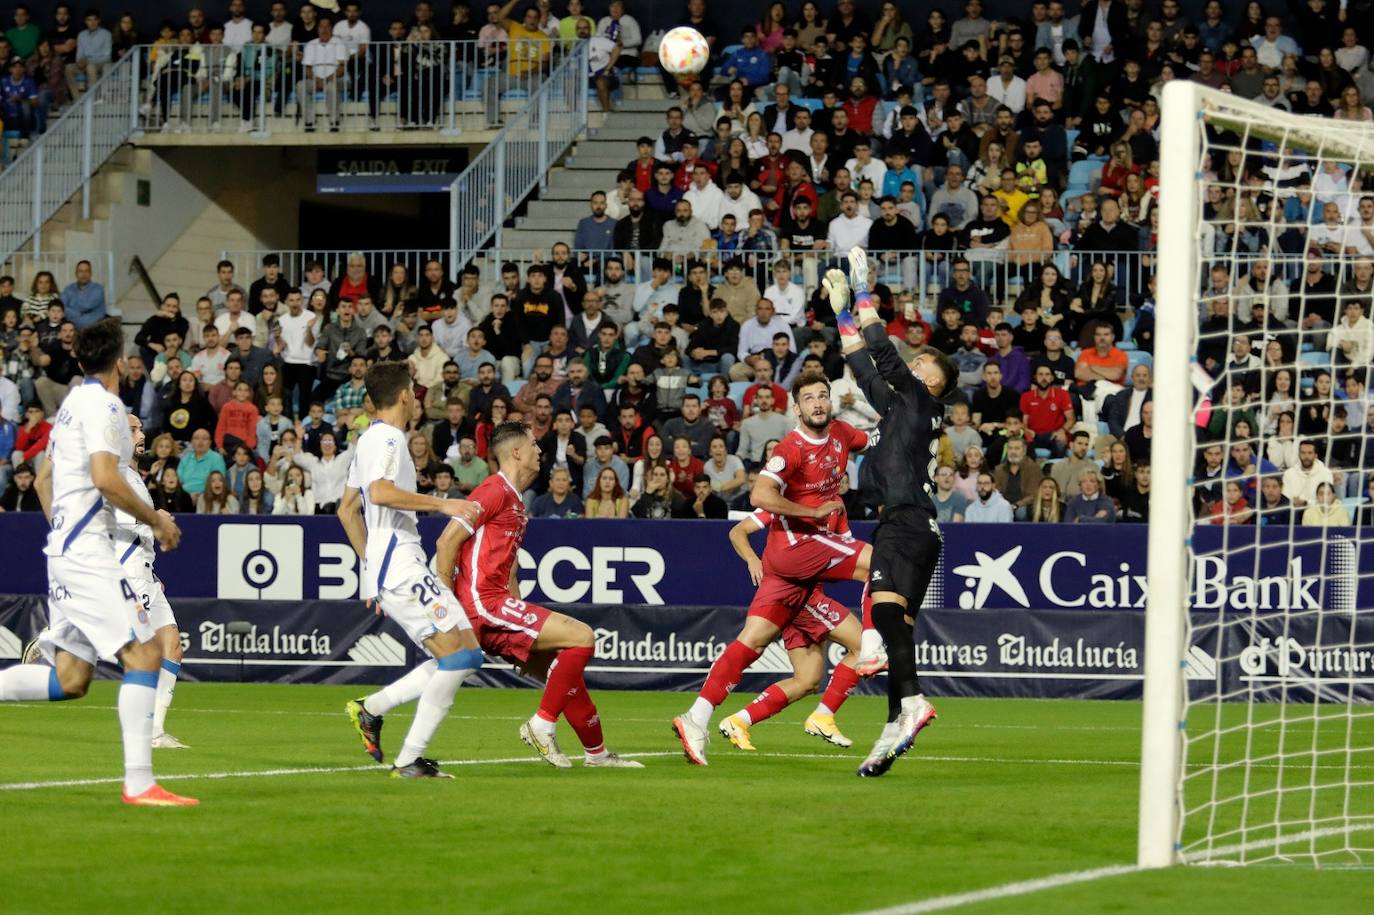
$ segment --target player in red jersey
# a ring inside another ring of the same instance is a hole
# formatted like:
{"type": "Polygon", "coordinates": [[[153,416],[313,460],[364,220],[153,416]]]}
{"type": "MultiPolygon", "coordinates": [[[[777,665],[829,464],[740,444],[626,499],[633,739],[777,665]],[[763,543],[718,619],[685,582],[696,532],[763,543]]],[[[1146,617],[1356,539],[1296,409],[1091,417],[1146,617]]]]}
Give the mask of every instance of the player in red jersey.
{"type": "MultiPolygon", "coordinates": [[[[827,596],[818,583],[806,598],[802,610],[781,630],[781,638],[793,668],[793,676],[769,686],[744,709],[724,719],[719,726],[721,733],[740,749],[754,750],[748,727],[777,714],[789,705],[817,691],[825,668],[824,642],[833,641],[845,648],[848,654],[835,668],[820,702],[804,723],[804,732],[841,747],[852,747],[852,742],[839,731],[833,717],[860,680],[856,671],[862,626],[845,606],[827,596]]],[[[756,511],[735,525],[729,536],[735,551],[746,562],[752,582],[757,585],[763,580],[763,564],[748,540],[751,533],[768,528],[774,519],[768,512],[756,511]]]]}
{"type": "Polygon", "coordinates": [[[584,669],[593,656],[594,636],[592,629],[578,620],[521,600],[514,569],[528,521],[522,495],[540,473],[540,449],[526,424],[511,422],[495,428],[488,446],[500,469],[472,491],[468,499],[482,508],[475,524],[456,517],[439,536],[436,552],[436,572],[452,585],[484,652],[502,657],[529,674],[547,680],[537,713],[520,726],[519,737],[555,768],[572,768],[572,762],[560,749],[554,736],[558,716],[565,716],[584,747],[584,766],[594,767],[643,768],[641,763],[618,756],[605,748],[599,716],[585,686],[584,669]]]}
{"type": "MultiPolygon", "coordinates": [[[[772,514],[760,583],[741,633],[717,659],[690,710],[671,722],[689,762],[704,766],[711,710],[720,705],[747,669],[803,608],[806,599],[820,581],[867,580],[871,547],[852,538],[839,492],[851,452],[864,450],[870,444],[869,436],[842,422],[833,421],[829,381],[820,373],[805,373],[793,384],[793,401],[800,425],[781,440],[760,474],[750,495],[754,507],[772,514]]],[[[860,674],[870,675],[882,669],[877,666],[860,674]]]]}

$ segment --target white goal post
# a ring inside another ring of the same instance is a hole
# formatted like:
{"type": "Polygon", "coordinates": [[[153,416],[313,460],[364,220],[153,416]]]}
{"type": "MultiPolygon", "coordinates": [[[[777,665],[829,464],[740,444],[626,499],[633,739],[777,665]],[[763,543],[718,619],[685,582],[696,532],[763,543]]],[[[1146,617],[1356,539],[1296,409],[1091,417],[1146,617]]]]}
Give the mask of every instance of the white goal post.
{"type": "MultiPolygon", "coordinates": [[[[1238,304],[1208,284],[1217,265],[1228,267],[1231,285],[1257,261],[1299,281],[1286,294],[1287,317],[1298,316],[1298,325],[1279,334],[1293,344],[1290,383],[1321,364],[1323,332],[1302,323],[1308,253],[1306,227],[1298,235],[1282,214],[1304,171],[1370,179],[1345,191],[1352,206],[1363,194],[1374,194],[1374,125],[1295,115],[1180,80],[1165,86],[1162,99],[1153,434],[1138,851],[1139,866],[1296,859],[1317,865],[1371,863],[1374,854],[1374,712],[1370,702],[1374,671],[1358,668],[1374,655],[1369,605],[1358,602],[1360,587],[1374,572],[1359,565],[1360,550],[1374,531],[1354,526],[1354,535],[1304,527],[1209,526],[1204,544],[1195,543],[1201,448],[1256,443],[1254,484],[1259,484],[1266,439],[1258,428],[1241,435],[1240,412],[1224,412],[1203,438],[1195,413],[1204,391],[1226,398],[1233,388],[1225,371],[1202,375],[1197,353],[1210,334],[1230,357],[1230,339],[1203,320],[1238,304]],[[1267,588],[1261,607],[1230,599],[1193,629],[1198,561],[1223,569],[1249,564],[1254,588],[1267,588]],[[1326,675],[1317,663],[1300,672],[1281,658],[1278,675],[1237,676],[1242,663],[1266,664],[1260,633],[1281,632],[1284,653],[1314,640],[1317,651],[1328,645],[1347,666],[1343,677],[1326,675]],[[1294,569],[1291,582],[1265,577],[1265,562],[1278,558],[1294,569]],[[1258,166],[1242,173],[1219,161],[1238,152],[1258,166]],[[1322,557],[1317,582],[1306,581],[1314,554],[1322,557]],[[1328,569],[1339,569],[1340,582],[1327,582],[1328,569]]],[[[1348,277],[1354,255],[1342,252],[1323,262],[1338,284],[1348,277]]],[[[1207,480],[1225,489],[1225,475],[1207,480]]]]}

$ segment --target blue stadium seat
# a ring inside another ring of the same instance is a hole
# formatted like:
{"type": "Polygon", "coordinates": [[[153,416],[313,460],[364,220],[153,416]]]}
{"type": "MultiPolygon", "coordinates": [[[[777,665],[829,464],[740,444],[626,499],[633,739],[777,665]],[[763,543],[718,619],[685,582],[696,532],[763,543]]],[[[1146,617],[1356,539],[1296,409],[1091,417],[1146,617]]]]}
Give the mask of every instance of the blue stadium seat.
{"type": "Polygon", "coordinates": [[[1075,141],[1080,131],[1076,128],[1066,128],[1065,132],[1066,138],[1066,144],[1069,149],[1072,150],[1075,141]]]}
{"type": "Polygon", "coordinates": [[[1068,187],[1073,188],[1084,188],[1088,190],[1095,190],[1100,183],[1102,170],[1102,162],[1090,160],[1084,160],[1074,163],[1070,168],[1068,179],[1068,187]]]}
{"type": "Polygon", "coordinates": [[[512,397],[516,396],[526,383],[525,379],[516,379],[506,386],[508,391],[512,397]]]}
{"type": "Polygon", "coordinates": [[[1299,357],[1300,365],[1308,367],[1330,367],[1332,363],[1329,351],[1310,351],[1302,352],[1299,357]]]}
{"type": "Polygon", "coordinates": [[[1127,351],[1128,359],[1128,373],[1133,372],[1135,367],[1141,363],[1152,369],[1152,357],[1150,353],[1138,350],[1127,351]]]}
{"type": "Polygon", "coordinates": [[[743,395],[752,384],[752,382],[745,381],[730,382],[729,397],[738,405],[742,405],[743,401],[743,395]]]}

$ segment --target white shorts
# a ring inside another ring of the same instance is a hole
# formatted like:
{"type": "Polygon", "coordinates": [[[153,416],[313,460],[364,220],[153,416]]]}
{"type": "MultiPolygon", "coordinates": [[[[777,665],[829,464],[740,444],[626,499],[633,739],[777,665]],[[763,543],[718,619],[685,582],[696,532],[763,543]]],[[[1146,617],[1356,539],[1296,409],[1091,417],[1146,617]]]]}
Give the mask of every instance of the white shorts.
{"type": "Polygon", "coordinates": [[[153,638],[155,629],[148,610],[140,604],[121,567],[112,553],[108,555],[87,553],[48,558],[49,598],[49,626],[40,638],[40,645],[45,657],[51,662],[58,648],[94,665],[99,657],[116,662],[120,650],[131,642],[146,642],[153,638]]]}
{"type": "Polygon", "coordinates": [[[125,575],[142,607],[148,612],[150,623],[155,631],[164,627],[177,625],[171,606],[165,595],[162,585],[148,563],[130,561],[124,565],[125,575]]]}
{"type": "Polygon", "coordinates": [[[441,585],[424,562],[423,555],[418,548],[403,555],[399,551],[392,558],[387,570],[386,581],[377,598],[384,613],[401,626],[416,645],[427,652],[424,642],[438,632],[471,629],[467,616],[451,590],[441,585]]]}

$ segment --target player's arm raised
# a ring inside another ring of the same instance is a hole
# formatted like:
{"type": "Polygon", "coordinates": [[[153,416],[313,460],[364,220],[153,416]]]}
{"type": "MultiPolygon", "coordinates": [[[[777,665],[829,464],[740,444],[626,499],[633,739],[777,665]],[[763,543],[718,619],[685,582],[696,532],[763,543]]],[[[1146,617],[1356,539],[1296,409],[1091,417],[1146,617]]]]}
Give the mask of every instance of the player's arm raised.
{"type": "Polygon", "coordinates": [[[365,559],[366,549],[366,526],[362,516],[361,491],[355,487],[346,487],[336,510],[336,514],[351,545],[360,559],[365,559]]]}
{"type": "Polygon", "coordinates": [[[441,581],[449,585],[453,584],[456,561],[461,546],[472,534],[472,528],[468,526],[459,518],[454,518],[446,526],[437,539],[435,557],[435,571],[441,581]]]}
{"type": "Polygon", "coordinates": [[[170,515],[159,512],[139,499],[125,480],[119,468],[119,459],[116,454],[106,451],[93,451],[90,457],[91,477],[93,483],[109,503],[143,523],[148,524],[164,550],[176,549],[181,537],[181,531],[170,515]]]}
{"type": "Polygon", "coordinates": [[[758,586],[762,579],[762,568],[761,559],[754,550],[749,540],[750,535],[760,529],[754,516],[750,515],[733,526],[729,534],[730,543],[738,556],[746,562],[753,586],[758,586]]]}
{"type": "Polygon", "coordinates": [[[402,511],[433,512],[464,519],[471,525],[475,523],[481,512],[481,507],[476,503],[463,500],[450,500],[421,494],[400,488],[392,481],[385,479],[379,479],[372,482],[368,488],[368,497],[375,505],[402,511]]]}
{"type": "Polygon", "coordinates": [[[843,503],[836,499],[816,507],[806,506],[789,500],[783,495],[781,487],[777,480],[765,474],[759,474],[751,492],[751,503],[757,509],[788,517],[822,520],[834,512],[843,509],[843,503]]]}

